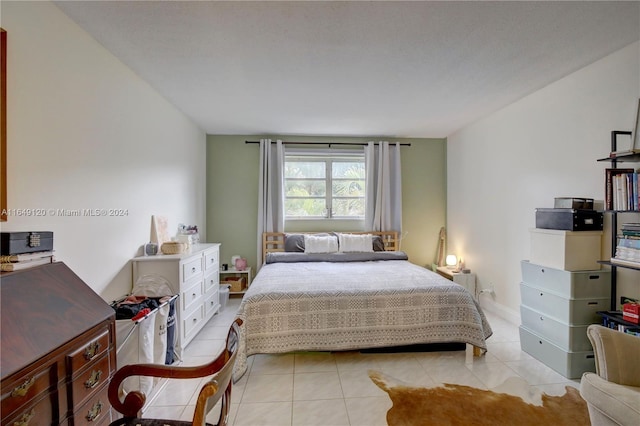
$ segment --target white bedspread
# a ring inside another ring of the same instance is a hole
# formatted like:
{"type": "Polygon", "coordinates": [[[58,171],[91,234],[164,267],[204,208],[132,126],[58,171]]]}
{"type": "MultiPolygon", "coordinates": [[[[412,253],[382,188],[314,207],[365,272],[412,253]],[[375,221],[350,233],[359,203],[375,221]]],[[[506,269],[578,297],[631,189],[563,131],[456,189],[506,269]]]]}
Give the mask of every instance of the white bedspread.
{"type": "Polygon", "coordinates": [[[486,339],[493,333],[480,307],[466,289],[424,268],[403,260],[378,261],[333,263],[325,262],[293,263],[272,263],[262,267],[244,296],[239,309],[239,317],[243,320],[239,351],[234,374],[236,381],[247,369],[247,357],[253,354],[319,350],[347,350],[426,343],[460,342],[472,344],[486,350],[486,339]]]}

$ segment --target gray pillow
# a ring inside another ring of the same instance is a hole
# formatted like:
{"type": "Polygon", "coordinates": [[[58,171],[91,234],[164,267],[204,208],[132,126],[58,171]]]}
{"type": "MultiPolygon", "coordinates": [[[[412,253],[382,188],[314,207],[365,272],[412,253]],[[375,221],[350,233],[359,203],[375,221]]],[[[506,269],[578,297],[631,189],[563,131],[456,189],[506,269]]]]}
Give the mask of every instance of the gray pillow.
{"type": "Polygon", "coordinates": [[[385,251],[385,248],[383,240],[381,236],[379,235],[374,235],[372,239],[373,247],[373,251],[385,251]]]}
{"type": "Polygon", "coordinates": [[[284,247],[285,252],[305,252],[304,236],[303,234],[285,234],[284,247]]]}

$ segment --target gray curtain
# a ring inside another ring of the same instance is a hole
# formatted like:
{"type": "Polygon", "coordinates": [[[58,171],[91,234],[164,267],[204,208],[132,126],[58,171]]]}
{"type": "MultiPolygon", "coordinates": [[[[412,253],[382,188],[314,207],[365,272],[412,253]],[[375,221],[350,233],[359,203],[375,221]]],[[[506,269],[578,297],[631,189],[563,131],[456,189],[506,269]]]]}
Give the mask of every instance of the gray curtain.
{"type": "Polygon", "coordinates": [[[365,219],[366,229],[373,231],[395,231],[402,232],[402,201],[400,147],[399,143],[390,144],[386,142],[369,142],[365,148],[366,178],[366,186],[367,190],[365,219]]]}
{"type": "Polygon", "coordinates": [[[281,140],[277,140],[274,145],[270,139],[260,139],[260,161],[259,192],[257,238],[258,243],[257,250],[258,270],[262,259],[262,234],[265,232],[284,232],[284,147],[281,140]]]}

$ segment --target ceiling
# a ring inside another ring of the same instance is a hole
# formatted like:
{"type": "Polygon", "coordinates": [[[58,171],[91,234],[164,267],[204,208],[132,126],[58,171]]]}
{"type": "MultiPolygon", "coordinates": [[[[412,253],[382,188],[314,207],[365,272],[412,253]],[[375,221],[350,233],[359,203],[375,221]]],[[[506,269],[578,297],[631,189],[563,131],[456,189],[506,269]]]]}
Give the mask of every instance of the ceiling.
{"type": "Polygon", "coordinates": [[[208,134],[246,134],[420,137],[446,137],[461,128],[629,44],[640,39],[640,2],[481,2],[438,2],[354,1],[350,2],[140,1],[54,1],[60,9],[198,125],[208,134]]]}

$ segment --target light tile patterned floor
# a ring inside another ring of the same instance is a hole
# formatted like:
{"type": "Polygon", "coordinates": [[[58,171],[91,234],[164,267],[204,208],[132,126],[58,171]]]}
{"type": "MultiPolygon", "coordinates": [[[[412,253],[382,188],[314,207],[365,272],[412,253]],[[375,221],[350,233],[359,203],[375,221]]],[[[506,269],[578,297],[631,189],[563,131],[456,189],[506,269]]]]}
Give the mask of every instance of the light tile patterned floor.
{"type": "MultiPolygon", "coordinates": [[[[469,346],[466,351],[383,354],[361,354],[357,352],[329,353],[303,353],[276,355],[257,355],[249,358],[249,370],[233,387],[230,423],[235,426],[300,426],[304,425],[333,426],[367,426],[386,425],[385,415],[392,404],[386,394],[374,385],[367,375],[368,369],[376,369],[399,380],[424,386],[433,386],[444,382],[469,385],[480,388],[493,388],[511,377],[520,377],[546,393],[556,395],[563,394],[565,385],[579,387],[579,380],[570,381],[520,350],[518,327],[490,313],[485,312],[495,334],[488,340],[488,352],[482,357],[474,358],[469,346]]],[[[207,362],[221,350],[228,329],[235,316],[241,299],[233,297],[222,312],[214,317],[184,351],[184,365],[193,365],[207,362]]],[[[144,417],[191,419],[197,394],[205,379],[169,382],[145,412],[144,417]]],[[[209,416],[213,423],[218,417],[215,408],[209,416]]]]}

